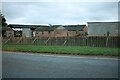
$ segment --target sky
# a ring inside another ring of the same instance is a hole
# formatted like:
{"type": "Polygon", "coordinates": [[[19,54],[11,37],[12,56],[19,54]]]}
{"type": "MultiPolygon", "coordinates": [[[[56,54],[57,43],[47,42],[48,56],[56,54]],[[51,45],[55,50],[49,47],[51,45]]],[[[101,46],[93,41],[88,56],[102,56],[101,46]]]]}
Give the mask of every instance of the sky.
{"type": "Polygon", "coordinates": [[[61,25],[66,24],[86,24],[88,22],[107,22],[118,21],[118,2],[103,2],[105,1],[97,2],[88,2],[90,1],[83,2],[71,0],[72,1],[42,1],[42,0],[37,2],[33,1],[27,2],[29,1],[23,2],[25,1],[20,2],[16,1],[13,0],[13,2],[9,2],[9,1],[2,2],[2,13],[5,17],[7,21],[8,24],[57,24],[61,25]]]}

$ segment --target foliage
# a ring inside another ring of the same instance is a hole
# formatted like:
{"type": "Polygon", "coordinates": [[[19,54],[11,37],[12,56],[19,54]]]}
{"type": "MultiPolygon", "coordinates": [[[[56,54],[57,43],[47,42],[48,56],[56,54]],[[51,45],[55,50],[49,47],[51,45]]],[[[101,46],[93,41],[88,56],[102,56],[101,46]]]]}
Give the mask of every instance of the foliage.
{"type": "Polygon", "coordinates": [[[6,20],[4,16],[0,13],[0,27],[1,27],[4,26],[2,27],[7,26],[6,20]]]}

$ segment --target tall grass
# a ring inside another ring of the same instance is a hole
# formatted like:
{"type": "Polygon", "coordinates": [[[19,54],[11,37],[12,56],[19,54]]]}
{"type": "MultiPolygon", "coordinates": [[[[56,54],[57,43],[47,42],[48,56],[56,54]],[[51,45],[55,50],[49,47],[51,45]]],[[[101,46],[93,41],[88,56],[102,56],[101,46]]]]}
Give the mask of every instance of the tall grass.
{"type": "Polygon", "coordinates": [[[110,48],[96,47],[90,47],[86,46],[88,47],[74,46],[47,46],[33,45],[6,45],[8,44],[2,46],[2,50],[16,51],[20,51],[35,52],[39,52],[37,53],[45,52],[49,53],[64,54],[68,54],[83,55],[105,55],[114,56],[118,56],[118,50],[120,50],[119,48],[110,48]]]}

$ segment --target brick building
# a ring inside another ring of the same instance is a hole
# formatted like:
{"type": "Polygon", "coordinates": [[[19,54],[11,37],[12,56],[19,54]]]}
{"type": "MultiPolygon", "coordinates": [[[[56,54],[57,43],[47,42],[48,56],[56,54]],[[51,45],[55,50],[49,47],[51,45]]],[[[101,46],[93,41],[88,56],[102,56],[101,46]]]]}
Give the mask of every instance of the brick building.
{"type": "Polygon", "coordinates": [[[35,36],[38,37],[75,37],[79,36],[77,37],[82,36],[86,36],[87,32],[87,26],[85,25],[54,25],[50,27],[49,26],[47,27],[40,27],[35,29],[34,32],[35,36]]]}
{"type": "Polygon", "coordinates": [[[20,33],[22,37],[23,34],[25,37],[73,37],[86,36],[87,30],[87,26],[85,25],[54,25],[50,26],[46,25],[29,25],[13,24],[9,24],[8,27],[3,28],[2,32],[4,37],[14,36],[15,37],[20,37],[19,35],[20,33]],[[19,36],[16,36],[17,35],[19,36]]]}

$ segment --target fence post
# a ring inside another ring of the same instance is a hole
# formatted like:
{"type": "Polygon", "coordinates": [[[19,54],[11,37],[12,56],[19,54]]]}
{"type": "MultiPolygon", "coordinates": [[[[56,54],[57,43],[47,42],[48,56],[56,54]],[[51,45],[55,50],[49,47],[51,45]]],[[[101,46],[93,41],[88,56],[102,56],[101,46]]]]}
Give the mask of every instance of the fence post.
{"type": "Polygon", "coordinates": [[[32,43],[33,45],[37,39],[37,37],[35,37],[32,43]]]}
{"type": "Polygon", "coordinates": [[[108,47],[108,42],[109,38],[107,36],[106,38],[106,47],[108,47]]]}
{"type": "Polygon", "coordinates": [[[10,36],[9,39],[8,38],[6,42],[5,40],[5,44],[12,39],[11,38],[10,36]]]}
{"type": "Polygon", "coordinates": [[[85,40],[85,46],[87,46],[87,41],[88,39],[86,35],[85,40]]]}

